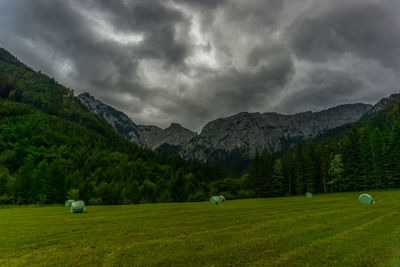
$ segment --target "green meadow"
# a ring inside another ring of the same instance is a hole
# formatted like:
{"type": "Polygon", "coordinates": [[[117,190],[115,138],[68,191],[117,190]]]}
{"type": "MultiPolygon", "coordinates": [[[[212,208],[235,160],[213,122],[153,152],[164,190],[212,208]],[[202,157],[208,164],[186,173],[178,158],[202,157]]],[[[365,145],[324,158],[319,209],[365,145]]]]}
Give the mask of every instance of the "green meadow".
{"type": "Polygon", "coordinates": [[[212,205],[208,202],[190,203],[149,204],[118,206],[87,206],[87,213],[79,214],[71,214],[67,208],[59,206],[35,207],[4,206],[0,208],[0,266],[28,266],[33,265],[56,266],[244,266],[393,266],[400,264],[400,191],[369,192],[377,203],[373,205],[359,205],[358,200],[359,193],[345,193],[318,195],[311,199],[295,197],[227,201],[219,205],[212,205]]]}

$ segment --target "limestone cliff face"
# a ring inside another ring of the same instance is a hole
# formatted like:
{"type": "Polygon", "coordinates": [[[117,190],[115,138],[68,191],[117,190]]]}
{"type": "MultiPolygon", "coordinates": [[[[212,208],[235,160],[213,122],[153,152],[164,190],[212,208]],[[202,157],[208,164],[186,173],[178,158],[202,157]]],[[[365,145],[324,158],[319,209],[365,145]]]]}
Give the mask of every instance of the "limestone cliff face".
{"type": "Polygon", "coordinates": [[[162,129],[156,126],[150,125],[149,126],[145,125],[141,125],[139,126],[143,135],[143,136],[146,141],[148,146],[153,149],[157,149],[159,147],[164,144],[169,144],[169,145],[185,147],[192,139],[197,137],[197,133],[191,131],[185,128],[177,123],[172,123],[168,128],[162,129]]]}
{"type": "Polygon", "coordinates": [[[358,120],[373,107],[371,105],[361,104],[350,104],[336,107],[319,112],[308,112],[291,115],[284,115],[276,113],[251,113],[243,112],[233,116],[225,118],[221,118],[210,122],[204,127],[199,135],[196,134],[178,124],[173,124],[164,130],[155,126],[140,126],[148,145],[153,149],[162,150],[178,154],[186,158],[194,158],[204,160],[210,159],[216,153],[229,153],[235,150],[241,151],[247,156],[251,156],[264,147],[268,147],[272,151],[278,151],[295,144],[300,139],[309,139],[317,136],[327,130],[341,126],[358,120]]]}
{"type": "Polygon", "coordinates": [[[314,113],[312,112],[299,113],[294,115],[284,115],[276,113],[248,113],[244,112],[227,118],[218,119],[208,123],[203,129],[196,139],[192,140],[184,150],[188,156],[202,159],[206,159],[210,151],[223,151],[230,152],[237,149],[250,156],[264,147],[266,147],[275,152],[295,144],[298,139],[309,139],[317,136],[327,130],[341,126],[358,120],[367,112],[371,109],[372,105],[360,104],[353,104],[349,105],[343,105],[319,112],[314,113]]]}
{"type": "MultiPolygon", "coordinates": [[[[142,146],[148,147],[154,150],[162,150],[169,153],[178,154],[185,158],[193,158],[203,160],[208,160],[218,154],[219,156],[237,151],[248,157],[265,147],[275,152],[294,145],[300,139],[308,139],[313,138],[327,130],[341,126],[345,124],[357,121],[373,107],[366,104],[351,104],[339,106],[318,112],[307,112],[290,115],[286,115],[275,113],[251,113],[243,112],[230,117],[217,119],[206,124],[200,134],[191,131],[176,123],[172,123],[169,127],[164,129],[151,125],[137,125],[123,113],[97,100],[85,92],[77,98],[94,113],[105,118],[114,128],[118,132],[130,140],[142,146]]],[[[374,107],[379,110],[380,105],[374,107]]]]}
{"type": "Polygon", "coordinates": [[[124,136],[129,140],[143,147],[147,145],[142,135],[138,126],[128,117],[122,112],[117,110],[112,107],[107,105],[96,99],[88,93],[83,93],[77,97],[79,101],[85,105],[90,111],[99,116],[104,118],[117,132],[124,136]]]}

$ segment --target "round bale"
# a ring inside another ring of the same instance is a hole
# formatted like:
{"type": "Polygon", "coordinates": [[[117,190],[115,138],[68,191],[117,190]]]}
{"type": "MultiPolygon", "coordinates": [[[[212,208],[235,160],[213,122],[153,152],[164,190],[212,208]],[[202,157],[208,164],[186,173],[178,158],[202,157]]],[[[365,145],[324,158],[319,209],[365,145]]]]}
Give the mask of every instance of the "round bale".
{"type": "Polygon", "coordinates": [[[71,205],[70,209],[71,213],[82,213],[86,212],[85,204],[84,201],[78,200],[80,201],[73,201],[71,204],[71,205]]]}
{"type": "Polygon", "coordinates": [[[65,207],[71,207],[72,202],[74,202],[74,200],[69,199],[71,200],[66,200],[65,203],[65,207]]]}
{"type": "Polygon", "coordinates": [[[375,202],[373,198],[368,194],[362,194],[359,196],[359,200],[360,204],[374,204],[375,202]]]}
{"type": "Polygon", "coordinates": [[[214,196],[210,198],[210,203],[216,205],[220,204],[221,202],[221,198],[218,196],[214,196]]]}

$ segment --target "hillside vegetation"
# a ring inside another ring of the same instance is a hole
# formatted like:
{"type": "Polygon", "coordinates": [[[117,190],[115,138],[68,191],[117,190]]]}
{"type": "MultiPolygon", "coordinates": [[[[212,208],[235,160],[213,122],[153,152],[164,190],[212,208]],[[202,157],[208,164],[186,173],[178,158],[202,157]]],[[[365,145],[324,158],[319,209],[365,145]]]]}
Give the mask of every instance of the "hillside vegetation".
{"type": "Polygon", "coordinates": [[[221,191],[210,182],[223,179],[227,176],[216,167],[193,161],[185,161],[178,157],[174,157],[140,148],[116,133],[106,121],[89,112],[73,95],[72,91],[58,84],[54,79],[34,71],[20,62],[5,50],[0,50],[0,204],[53,203],[60,203],[66,199],[68,191],[78,189],[80,194],[80,198],[92,204],[123,204],[150,202],[195,201],[207,199],[210,191],[221,191]]]}
{"type": "Polygon", "coordinates": [[[206,202],[113,206],[88,206],[88,213],[80,214],[70,214],[67,208],[52,206],[40,208],[36,207],[13,207],[0,209],[0,266],[25,266],[29,265],[60,266],[199,266],[397,266],[400,262],[400,219],[398,205],[400,198],[400,191],[369,192],[377,202],[373,205],[360,205],[357,200],[359,193],[345,193],[320,195],[312,199],[301,197],[261,199],[227,201],[217,206],[206,202]]]}
{"type": "Polygon", "coordinates": [[[299,195],[307,192],[318,193],[336,192],[390,188],[400,188],[400,98],[393,96],[389,102],[380,111],[367,113],[360,121],[328,132],[317,139],[307,142],[300,142],[293,148],[284,153],[271,155],[268,150],[264,150],[257,154],[250,166],[248,176],[250,187],[257,197],[292,195],[299,195]]]}

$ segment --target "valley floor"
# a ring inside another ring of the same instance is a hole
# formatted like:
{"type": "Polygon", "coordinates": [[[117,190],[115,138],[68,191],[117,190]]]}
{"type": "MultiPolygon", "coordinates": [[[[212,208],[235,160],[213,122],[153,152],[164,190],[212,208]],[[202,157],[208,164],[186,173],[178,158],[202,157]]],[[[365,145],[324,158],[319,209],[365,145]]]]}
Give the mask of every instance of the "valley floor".
{"type": "Polygon", "coordinates": [[[358,200],[359,193],[345,193],[316,196],[313,200],[302,197],[226,201],[217,207],[208,203],[188,203],[154,204],[123,206],[88,206],[86,214],[70,214],[66,207],[0,207],[0,266],[27,266],[31,265],[68,266],[130,266],[134,265],[147,266],[240,266],[244,265],[259,266],[395,266],[400,264],[400,191],[370,192],[376,201],[375,205],[359,205],[358,200]]]}

